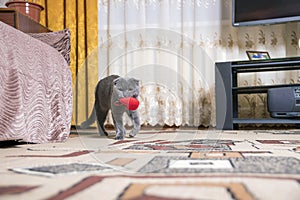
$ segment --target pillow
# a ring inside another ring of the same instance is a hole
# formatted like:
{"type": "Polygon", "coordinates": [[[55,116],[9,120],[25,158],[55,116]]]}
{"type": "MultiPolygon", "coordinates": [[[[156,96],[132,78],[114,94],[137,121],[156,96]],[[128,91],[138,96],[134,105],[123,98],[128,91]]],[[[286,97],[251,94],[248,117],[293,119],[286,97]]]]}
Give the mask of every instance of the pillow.
{"type": "Polygon", "coordinates": [[[29,33],[29,35],[51,46],[61,53],[69,65],[70,65],[70,54],[71,48],[70,39],[70,33],[69,29],[65,29],[60,31],[55,32],[37,33],[29,33]]]}

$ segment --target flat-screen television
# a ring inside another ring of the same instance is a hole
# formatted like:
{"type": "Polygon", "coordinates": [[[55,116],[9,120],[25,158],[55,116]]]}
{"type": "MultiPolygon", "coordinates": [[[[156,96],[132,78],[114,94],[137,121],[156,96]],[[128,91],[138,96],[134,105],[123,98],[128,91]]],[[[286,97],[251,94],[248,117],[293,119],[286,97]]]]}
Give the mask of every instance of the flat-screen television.
{"type": "Polygon", "coordinates": [[[282,23],[296,21],[300,21],[300,0],[232,0],[233,5],[232,6],[232,22],[233,26],[240,26],[261,25],[269,24],[282,23]]]}

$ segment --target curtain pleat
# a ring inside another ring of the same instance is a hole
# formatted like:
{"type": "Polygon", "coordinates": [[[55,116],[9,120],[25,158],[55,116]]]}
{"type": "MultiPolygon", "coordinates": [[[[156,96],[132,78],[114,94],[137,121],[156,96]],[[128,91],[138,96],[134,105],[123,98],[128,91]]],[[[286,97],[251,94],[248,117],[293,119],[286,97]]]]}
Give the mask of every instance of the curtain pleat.
{"type": "MultiPolygon", "coordinates": [[[[101,62],[99,64],[100,78],[112,74],[117,74],[123,76],[133,76],[141,81],[141,90],[139,98],[140,102],[139,110],[142,124],[154,126],[158,125],[181,126],[189,125],[190,126],[209,126],[214,124],[212,117],[212,102],[214,99],[209,97],[213,94],[213,73],[208,74],[205,78],[200,75],[208,68],[211,72],[213,69],[213,63],[203,50],[203,49],[195,44],[196,30],[196,5],[188,3],[184,1],[107,1],[99,1],[99,20],[100,52],[101,62]],[[195,25],[191,26],[191,22],[195,25]]],[[[108,124],[112,121],[108,119],[108,124]]],[[[130,124],[130,121],[125,122],[130,124]]]]}
{"type": "Polygon", "coordinates": [[[70,66],[73,77],[73,119],[72,124],[75,125],[87,117],[93,105],[93,98],[94,88],[98,79],[98,59],[97,55],[98,37],[98,0],[36,0],[36,3],[43,5],[45,9],[41,14],[41,23],[53,31],[57,31],[66,28],[70,29],[71,35],[71,62],[70,66]]]}

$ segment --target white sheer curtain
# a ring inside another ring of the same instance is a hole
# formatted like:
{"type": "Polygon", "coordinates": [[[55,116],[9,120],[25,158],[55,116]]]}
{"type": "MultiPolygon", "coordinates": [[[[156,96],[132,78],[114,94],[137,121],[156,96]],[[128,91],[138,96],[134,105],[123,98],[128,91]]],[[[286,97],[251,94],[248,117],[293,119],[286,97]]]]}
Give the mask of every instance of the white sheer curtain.
{"type": "MultiPolygon", "coordinates": [[[[99,0],[99,71],[99,79],[111,74],[117,74],[123,76],[132,76],[141,80],[140,110],[142,123],[152,125],[164,125],[215,126],[214,74],[215,62],[247,59],[245,50],[268,50],[272,57],[284,57],[289,54],[291,56],[299,55],[299,49],[294,45],[293,34],[299,34],[299,27],[297,23],[290,25],[278,25],[263,27],[259,26],[253,27],[237,28],[231,27],[231,0],[189,0],[185,1],[169,0],[99,0]]],[[[285,73],[277,74],[278,79],[274,80],[267,76],[256,74],[247,75],[239,79],[242,84],[265,84],[282,81],[286,82],[292,80],[299,83],[299,72],[295,73],[285,73]]],[[[253,105],[262,103],[265,108],[265,98],[246,96],[241,103],[249,108],[245,115],[265,115],[267,111],[253,105]]]]}
{"type": "Polygon", "coordinates": [[[130,1],[101,1],[99,5],[100,11],[99,19],[100,21],[100,58],[99,78],[112,74],[118,74],[122,76],[132,76],[141,80],[140,111],[141,120],[143,124],[158,125],[184,125],[197,126],[202,125],[206,126],[213,125],[213,102],[214,64],[212,60],[196,41],[196,24],[207,23],[200,20],[203,13],[197,8],[208,9],[216,2],[210,0],[208,4],[197,5],[193,2],[173,1],[130,1]]]}

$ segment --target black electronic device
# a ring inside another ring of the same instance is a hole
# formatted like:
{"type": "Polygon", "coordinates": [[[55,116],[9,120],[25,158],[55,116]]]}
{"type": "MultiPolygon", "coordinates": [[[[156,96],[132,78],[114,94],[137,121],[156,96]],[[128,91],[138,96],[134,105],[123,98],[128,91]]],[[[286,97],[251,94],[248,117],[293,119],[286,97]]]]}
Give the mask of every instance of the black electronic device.
{"type": "Polygon", "coordinates": [[[272,88],[268,90],[267,97],[267,102],[268,110],[272,118],[300,118],[300,86],[291,86],[293,87],[288,87],[272,88]]]}
{"type": "Polygon", "coordinates": [[[267,0],[233,0],[232,7],[232,22],[233,26],[263,25],[266,24],[282,23],[296,21],[300,21],[300,0],[271,0],[273,1],[267,0]]]}

